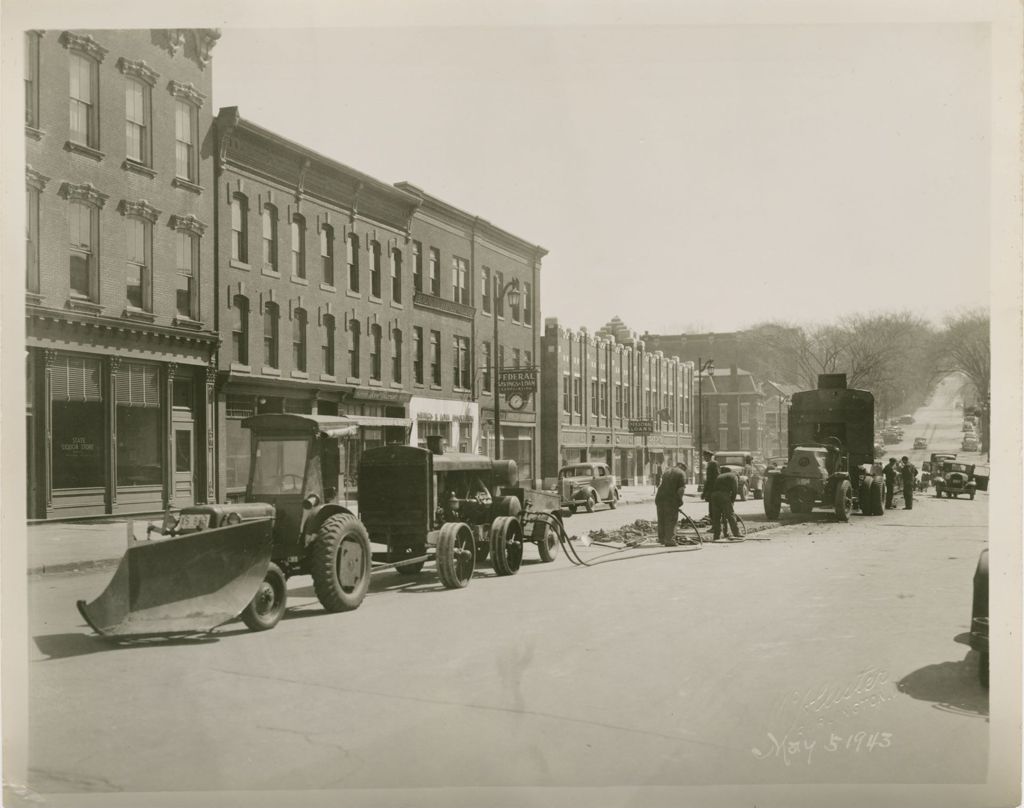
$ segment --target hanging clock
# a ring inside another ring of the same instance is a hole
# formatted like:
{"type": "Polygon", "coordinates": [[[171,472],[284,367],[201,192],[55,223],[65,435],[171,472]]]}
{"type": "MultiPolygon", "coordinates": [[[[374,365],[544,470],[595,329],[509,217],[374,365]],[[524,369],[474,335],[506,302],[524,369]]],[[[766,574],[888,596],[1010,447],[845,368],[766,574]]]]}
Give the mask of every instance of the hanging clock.
{"type": "Polygon", "coordinates": [[[525,406],[526,400],[522,393],[516,393],[508,394],[507,403],[510,408],[514,410],[520,410],[525,406]]]}

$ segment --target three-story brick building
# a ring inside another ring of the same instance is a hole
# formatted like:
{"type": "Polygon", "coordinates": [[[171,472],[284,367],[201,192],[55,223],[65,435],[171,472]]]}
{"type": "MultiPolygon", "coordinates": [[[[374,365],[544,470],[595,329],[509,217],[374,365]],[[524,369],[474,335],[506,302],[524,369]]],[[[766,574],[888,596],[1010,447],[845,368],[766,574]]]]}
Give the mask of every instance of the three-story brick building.
{"type": "Polygon", "coordinates": [[[147,511],[214,498],[213,373],[218,339],[214,319],[212,155],[210,149],[211,51],[220,36],[216,30],[29,31],[25,34],[27,443],[29,517],[47,518],[147,511]]]}

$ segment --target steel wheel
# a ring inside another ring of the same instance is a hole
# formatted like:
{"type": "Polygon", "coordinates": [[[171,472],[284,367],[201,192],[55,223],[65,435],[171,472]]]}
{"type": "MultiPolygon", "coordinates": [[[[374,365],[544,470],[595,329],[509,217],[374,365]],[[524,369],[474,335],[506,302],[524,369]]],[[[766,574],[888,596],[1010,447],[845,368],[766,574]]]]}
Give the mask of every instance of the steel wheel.
{"type": "Polygon", "coordinates": [[[441,529],[437,546],[437,569],[443,585],[448,589],[465,588],[472,576],[475,563],[475,539],[469,527],[463,523],[445,523],[441,529]]]}
{"type": "MultiPolygon", "coordinates": [[[[541,561],[545,563],[550,563],[557,557],[559,550],[559,539],[555,529],[542,520],[538,520],[534,522],[533,533],[533,539],[537,545],[541,561]]],[[[561,520],[556,515],[554,518],[561,524],[561,520]]]]}
{"type": "Polygon", "coordinates": [[[504,516],[496,518],[492,524],[490,533],[491,549],[491,561],[494,571],[500,576],[506,576],[515,574],[521,565],[523,550],[522,528],[518,520],[513,517],[504,516]]]}

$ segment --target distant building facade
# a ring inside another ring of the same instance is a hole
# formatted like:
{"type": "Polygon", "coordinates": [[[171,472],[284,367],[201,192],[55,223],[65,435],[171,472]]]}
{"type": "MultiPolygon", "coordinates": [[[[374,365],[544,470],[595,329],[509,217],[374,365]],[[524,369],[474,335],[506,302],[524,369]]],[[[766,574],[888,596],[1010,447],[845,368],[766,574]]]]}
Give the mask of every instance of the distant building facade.
{"type": "Polygon", "coordinates": [[[713,451],[741,450],[760,454],[764,453],[765,396],[760,386],[750,373],[734,366],[723,368],[715,367],[711,373],[705,375],[700,386],[702,406],[701,432],[703,448],[713,451]]]}
{"type": "Polygon", "coordinates": [[[30,31],[25,34],[27,435],[28,517],[51,518],[150,511],[215,498],[213,387],[217,347],[214,305],[213,159],[206,142],[211,126],[211,53],[220,33],[210,29],[94,31],[30,31]]]}
{"type": "Polygon", "coordinates": [[[764,450],[766,457],[774,456],[779,457],[788,455],[788,413],[792,395],[802,389],[795,385],[764,381],[761,385],[764,396],[765,423],[764,450]]]}
{"type": "MultiPolygon", "coordinates": [[[[242,119],[236,108],[224,108],[217,117],[217,266],[221,344],[217,385],[220,424],[221,490],[227,499],[241,496],[249,472],[249,436],[241,424],[246,416],[266,411],[346,415],[360,426],[360,434],[344,446],[344,498],[357,494],[359,458],[366,449],[392,442],[425,445],[428,435],[441,435],[447,448],[470,452],[492,452],[493,435],[484,412],[493,405],[494,363],[533,365],[538,350],[539,274],[544,250],[403,182],[391,186],[242,119]],[[524,297],[515,309],[494,299],[493,279],[518,281],[524,297]],[[498,316],[498,351],[493,351],[493,317],[498,316]]],[[[502,455],[518,461],[521,479],[532,482],[539,466],[536,410],[532,403],[514,412],[502,403],[502,455]]]]}
{"type": "Polygon", "coordinates": [[[545,484],[551,484],[562,465],[591,460],[607,463],[623,484],[650,483],[659,464],[664,468],[680,460],[694,470],[694,365],[651,351],[617,318],[592,336],[586,329],[563,329],[556,318],[547,318],[541,349],[542,472],[545,484]],[[630,432],[630,421],[651,420],[654,431],[649,436],[630,432]]]}

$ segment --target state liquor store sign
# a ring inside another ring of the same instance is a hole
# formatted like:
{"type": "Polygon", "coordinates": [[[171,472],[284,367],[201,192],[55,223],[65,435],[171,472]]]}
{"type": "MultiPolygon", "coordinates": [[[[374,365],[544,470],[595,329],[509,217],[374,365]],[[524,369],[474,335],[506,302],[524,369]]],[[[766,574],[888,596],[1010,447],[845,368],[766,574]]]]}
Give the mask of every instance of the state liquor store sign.
{"type": "Polygon", "coordinates": [[[500,369],[498,373],[497,386],[499,394],[510,394],[514,393],[527,394],[536,392],[537,386],[537,368],[533,367],[523,368],[500,369]]]}

